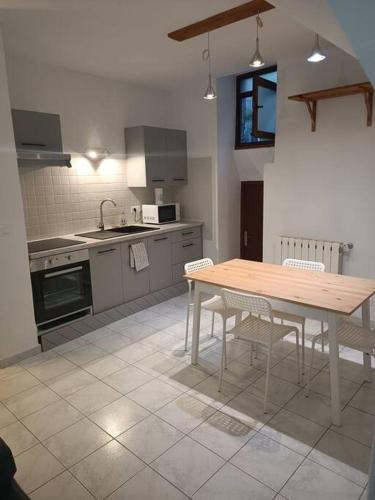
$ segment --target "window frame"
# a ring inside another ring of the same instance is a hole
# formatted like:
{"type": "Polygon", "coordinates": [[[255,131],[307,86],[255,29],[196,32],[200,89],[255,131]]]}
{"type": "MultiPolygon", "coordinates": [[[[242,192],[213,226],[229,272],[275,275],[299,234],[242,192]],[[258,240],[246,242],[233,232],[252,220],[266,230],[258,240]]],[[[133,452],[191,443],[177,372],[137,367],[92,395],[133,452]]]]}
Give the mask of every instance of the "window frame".
{"type": "MultiPolygon", "coordinates": [[[[246,149],[264,147],[274,147],[275,141],[275,137],[259,142],[255,142],[245,143],[241,142],[241,102],[243,98],[249,97],[253,97],[253,117],[255,117],[255,123],[258,124],[256,107],[257,95],[257,91],[254,92],[255,87],[256,77],[265,74],[277,71],[277,65],[241,74],[236,77],[236,119],[235,142],[234,149],[246,149]],[[240,91],[242,81],[249,78],[253,78],[253,90],[244,92],[240,91]]],[[[252,135],[260,137],[265,137],[256,131],[255,135],[252,131],[252,135]]],[[[277,92],[277,84],[270,81],[270,87],[275,85],[277,92]]],[[[254,120],[253,118],[252,128],[254,132],[254,120]]]]}

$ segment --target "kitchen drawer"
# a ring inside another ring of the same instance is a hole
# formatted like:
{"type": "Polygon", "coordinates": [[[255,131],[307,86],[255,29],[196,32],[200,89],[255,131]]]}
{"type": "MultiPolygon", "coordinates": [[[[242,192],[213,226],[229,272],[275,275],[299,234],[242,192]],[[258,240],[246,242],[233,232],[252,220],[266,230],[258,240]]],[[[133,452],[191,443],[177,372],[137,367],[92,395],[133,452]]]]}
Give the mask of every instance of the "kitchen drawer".
{"type": "Polygon", "coordinates": [[[194,239],[186,240],[178,242],[173,243],[172,252],[173,264],[184,263],[196,260],[202,257],[202,243],[201,238],[196,238],[194,239]]]}
{"type": "Polygon", "coordinates": [[[196,227],[188,228],[183,230],[177,231],[173,233],[173,241],[177,242],[180,241],[189,240],[202,237],[201,236],[201,227],[199,226],[200,227],[196,227]]]}

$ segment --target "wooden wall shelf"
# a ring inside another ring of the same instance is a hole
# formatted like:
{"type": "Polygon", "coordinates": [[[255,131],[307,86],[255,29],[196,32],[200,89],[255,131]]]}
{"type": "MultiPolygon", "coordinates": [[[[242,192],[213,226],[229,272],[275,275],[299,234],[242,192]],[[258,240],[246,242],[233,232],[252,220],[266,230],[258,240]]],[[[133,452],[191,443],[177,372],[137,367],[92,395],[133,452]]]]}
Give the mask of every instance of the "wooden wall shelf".
{"type": "Polygon", "coordinates": [[[316,129],[317,102],[320,100],[345,96],[359,94],[363,95],[365,103],[367,115],[367,126],[372,126],[373,102],[373,98],[374,90],[370,82],[362,82],[364,83],[359,83],[311,92],[290,96],[289,99],[305,103],[307,107],[311,120],[311,129],[314,133],[316,129]]]}

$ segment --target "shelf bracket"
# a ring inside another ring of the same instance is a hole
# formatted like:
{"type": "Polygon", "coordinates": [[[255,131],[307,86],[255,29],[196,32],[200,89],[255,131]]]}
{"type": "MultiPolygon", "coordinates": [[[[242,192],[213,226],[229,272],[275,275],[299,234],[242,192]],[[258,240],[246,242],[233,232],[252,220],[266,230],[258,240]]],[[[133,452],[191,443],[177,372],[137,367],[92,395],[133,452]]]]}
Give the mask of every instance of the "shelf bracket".
{"type": "Polygon", "coordinates": [[[316,117],[317,105],[317,101],[315,100],[304,100],[305,103],[311,119],[311,131],[314,132],[316,131],[316,117]]]}
{"type": "Polygon", "coordinates": [[[363,93],[365,102],[367,113],[367,126],[371,126],[372,125],[373,107],[373,91],[368,91],[368,92],[363,93]]]}

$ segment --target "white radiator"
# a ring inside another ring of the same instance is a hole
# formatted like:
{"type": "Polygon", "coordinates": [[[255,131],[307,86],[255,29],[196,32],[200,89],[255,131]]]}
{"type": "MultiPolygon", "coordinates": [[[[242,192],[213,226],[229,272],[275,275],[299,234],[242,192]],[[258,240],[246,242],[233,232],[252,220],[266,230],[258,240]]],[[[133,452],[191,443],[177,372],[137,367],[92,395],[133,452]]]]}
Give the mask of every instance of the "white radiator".
{"type": "Polygon", "coordinates": [[[276,262],[280,264],[287,258],[292,258],[311,261],[323,262],[325,265],[325,271],[342,274],[342,259],[344,250],[352,248],[352,244],[345,244],[334,241],[324,241],[301,238],[283,236],[279,236],[278,239],[276,251],[276,262]]]}

